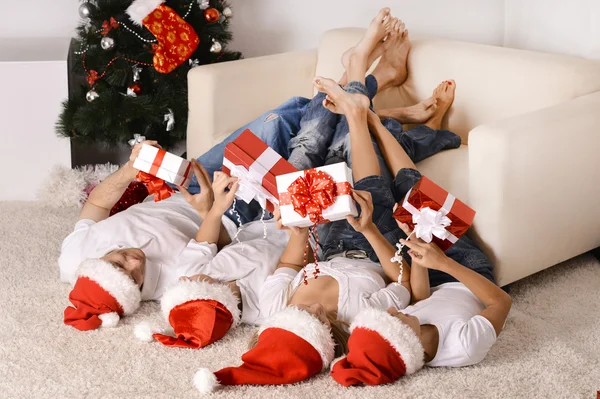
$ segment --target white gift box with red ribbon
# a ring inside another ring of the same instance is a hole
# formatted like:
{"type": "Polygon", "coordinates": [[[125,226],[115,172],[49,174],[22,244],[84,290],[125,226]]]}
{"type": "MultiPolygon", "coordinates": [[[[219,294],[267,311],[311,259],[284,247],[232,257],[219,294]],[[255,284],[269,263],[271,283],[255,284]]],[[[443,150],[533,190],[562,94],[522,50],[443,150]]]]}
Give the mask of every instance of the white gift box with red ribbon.
{"type": "Polygon", "coordinates": [[[190,184],[192,175],[191,168],[191,162],[164,150],[144,143],[138,156],[134,162],[133,167],[136,169],[149,174],[170,183],[187,188],[190,184]]]}
{"type": "Polygon", "coordinates": [[[280,208],[282,224],[291,227],[307,227],[312,226],[315,222],[308,216],[303,216],[297,212],[293,204],[292,195],[288,190],[293,183],[299,178],[305,176],[307,172],[312,171],[316,171],[323,172],[333,180],[335,188],[333,194],[335,199],[333,203],[321,211],[322,220],[317,223],[325,223],[345,219],[348,215],[357,216],[358,214],[357,208],[351,194],[353,186],[352,170],[343,162],[312,169],[308,171],[300,171],[283,175],[277,176],[277,185],[279,193],[280,208]]]}

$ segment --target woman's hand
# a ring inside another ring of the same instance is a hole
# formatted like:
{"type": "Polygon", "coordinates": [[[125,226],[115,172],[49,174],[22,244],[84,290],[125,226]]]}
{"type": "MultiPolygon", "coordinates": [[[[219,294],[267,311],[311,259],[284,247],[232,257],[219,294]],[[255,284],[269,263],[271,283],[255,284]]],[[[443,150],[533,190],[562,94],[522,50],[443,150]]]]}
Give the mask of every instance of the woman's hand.
{"type": "Polygon", "coordinates": [[[375,226],[372,221],[373,207],[374,209],[371,193],[367,191],[363,191],[355,190],[352,194],[353,198],[359,205],[361,209],[361,213],[359,217],[355,218],[351,215],[348,215],[346,219],[347,219],[348,223],[353,227],[355,231],[362,233],[370,229],[375,228],[375,226]]]}
{"type": "Polygon", "coordinates": [[[213,211],[222,215],[230,208],[234,200],[237,191],[239,187],[239,182],[237,177],[231,177],[221,172],[215,172],[214,181],[212,186],[215,199],[213,206],[213,211]]]}
{"type": "Polygon", "coordinates": [[[411,249],[407,252],[411,257],[413,265],[420,266],[429,269],[438,270],[442,270],[448,258],[442,250],[434,243],[426,243],[420,239],[412,240],[414,239],[408,240],[401,239],[400,243],[409,247],[411,249]]]}
{"type": "Polygon", "coordinates": [[[279,206],[275,205],[274,216],[274,220],[276,221],[277,229],[286,231],[291,237],[292,234],[297,235],[302,235],[307,234],[307,233],[309,229],[308,227],[302,228],[296,227],[292,227],[284,226],[282,223],[281,218],[281,214],[279,206]]]}
{"type": "Polygon", "coordinates": [[[191,161],[192,170],[199,183],[200,189],[200,193],[195,195],[190,194],[184,187],[178,186],[179,190],[186,200],[198,213],[204,219],[212,207],[214,202],[214,195],[210,180],[208,173],[202,165],[195,160],[191,161]]]}
{"type": "Polygon", "coordinates": [[[129,160],[125,166],[128,170],[128,173],[133,181],[134,177],[135,178],[138,172],[137,170],[133,168],[133,164],[139,155],[143,145],[145,144],[159,148],[163,148],[156,141],[147,140],[140,143],[135,144],[132,149],[129,160]]]}

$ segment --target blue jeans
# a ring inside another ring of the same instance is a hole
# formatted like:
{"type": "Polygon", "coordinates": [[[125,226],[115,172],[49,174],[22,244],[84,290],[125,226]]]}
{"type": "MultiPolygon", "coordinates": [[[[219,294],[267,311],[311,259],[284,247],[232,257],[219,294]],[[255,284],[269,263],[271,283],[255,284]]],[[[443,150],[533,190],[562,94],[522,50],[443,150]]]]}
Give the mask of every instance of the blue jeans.
{"type": "MultiPolygon", "coordinates": [[[[493,266],[480,249],[466,236],[461,236],[458,241],[445,252],[447,256],[462,265],[478,273],[492,282],[495,282],[493,274],[493,266]]],[[[421,174],[415,169],[401,169],[396,175],[392,189],[395,203],[403,200],[406,194],[413,185],[421,178],[421,174]]],[[[441,271],[429,269],[430,286],[434,287],[444,283],[457,281],[455,278],[441,271]]],[[[409,248],[405,247],[403,253],[405,259],[411,264],[411,259],[407,252],[409,248]]],[[[402,238],[406,238],[405,234],[401,232],[402,238]]]]}

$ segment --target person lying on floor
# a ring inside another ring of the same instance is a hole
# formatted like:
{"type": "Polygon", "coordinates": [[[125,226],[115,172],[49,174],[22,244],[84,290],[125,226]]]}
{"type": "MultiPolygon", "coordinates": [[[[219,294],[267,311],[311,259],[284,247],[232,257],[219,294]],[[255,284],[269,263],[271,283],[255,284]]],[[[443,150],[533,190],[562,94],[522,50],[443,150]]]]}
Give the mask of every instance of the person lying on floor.
{"type": "MultiPolygon", "coordinates": [[[[348,67],[348,79],[352,81],[344,89],[355,94],[351,98],[358,101],[340,102],[335,110],[346,115],[348,121],[350,141],[353,148],[365,148],[360,152],[347,152],[355,183],[353,197],[362,208],[359,218],[352,217],[318,226],[326,261],[305,268],[307,283],[301,284],[305,245],[309,229],[295,229],[281,257],[275,274],[267,279],[260,293],[259,303],[261,310],[270,315],[261,326],[251,348],[242,358],[242,366],[223,369],[214,374],[205,369],[199,371],[194,379],[195,386],[202,392],[211,392],[217,385],[262,384],[288,384],[302,381],[327,368],[336,353],[340,356],[345,350],[345,336],[332,335],[332,324],[349,321],[362,309],[374,306],[382,308],[407,306],[410,301],[410,271],[408,267],[401,273],[399,264],[391,260],[395,254],[395,249],[382,234],[380,229],[387,230],[388,226],[380,225],[380,221],[392,221],[393,196],[390,186],[381,175],[380,163],[373,147],[367,124],[369,101],[364,83],[368,55],[398,21],[389,14],[389,8],[385,8],[374,18],[365,37],[356,47],[348,67]],[[341,254],[338,248],[338,243],[342,239],[348,247],[341,254]],[[300,278],[289,293],[286,289],[298,274],[300,278]],[[370,256],[379,257],[379,264],[365,258],[370,256]],[[393,282],[386,286],[382,273],[393,282]]],[[[318,78],[315,85],[321,89],[318,78]]]]}
{"type": "MultiPolygon", "coordinates": [[[[81,330],[86,330],[117,325],[120,316],[133,313],[139,306],[140,301],[160,299],[166,288],[182,276],[200,273],[197,265],[184,262],[180,267],[180,257],[185,248],[197,246],[197,234],[212,205],[214,195],[210,185],[206,183],[201,193],[196,195],[176,193],[166,200],[154,202],[149,199],[109,218],[109,211],[122,195],[138,172],[132,166],[143,144],[158,145],[151,140],[134,146],[128,162],[116,172],[98,185],[91,193],[80,214],[73,232],[63,240],[59,261],[60,281],[75,284],[69,298],[73,305],[65,308],[64,323],[81,330]]],[[[215,226],[217,235],[216,248],[221,248],[230,243],[236,231],[236,225],[228,218],[222,217],[215,226]]],[[[192,162],[192,170],[197,177],[206,173],[197,162],[192,162]]]]}
{"type": "MultiPolygon", "coordinates": [[[[432,367],[461,367],[478,363],[483,360],[503,328],[511,306],[511,299],[505,292],[494,284],[492,265],[482,252],[464,235],[444,253],[437,245],[414,238],[405,241],[411,234],[407,225],[398,223],[405,236],[400,242],[410,249],[407,254],[411,267],[411,286],[414,304],[401,311],[392,307],[387,311],[380,309],[367,310],[356,316],[350,328],[352,333],[348,342],[349,354],[332,366],[331,376],[339,383],[346,386],[363,384],[375,385],[393,382],[405,374],[413,373],[425,365],[432,367]]],[[[395,138],[382,124],[378,116],[371,112],[368,117],[369,124],[389,169],[395,176],[393,191],[396,202],[401,202],[407,192],[421,177],[414,163],[395,138]]],[[[442,108],[451,103],[454,96],[455,85],[451,85],[446,82],[437,88],[438,103],[442,108]]],[[[332,82],[326,82],[332,90],[342,94],[332,82]]],[[[438,124],[443,115],[439,115],[438,124]]]]}
{"type": "MultiPolygon", "coordinates": [[[[199,228],[196,238],[180,253],[177,270],[195,270],[198,274],[181,277],[178,282],[167,289],[161,300],[162,314],[174,332],[166,333],[167,329],[145,322],[135,327],[136,338],[148,342],[156,340],[167,346],[193,348],[202,348],[223,338],[230,330],[241,323],[257,325],[264,321],[258,305],[259,291],[267,277],[273,273],[287,244],[288,236],[285,232],[277,229],[275,221],[251,222],[238,231],[233,242],[217,252],[219,229],[223,215],[231,206],[238,187],[237,179],[216,171],[212,187],[214,194],[214,202],[199,228]]],[[[204,187],[211,186],[205,171],[200,165],[202,173],[198,174],[200,183],[204,187]]],[[[194,197],[183,189],[184,196],[194,197]]]]}

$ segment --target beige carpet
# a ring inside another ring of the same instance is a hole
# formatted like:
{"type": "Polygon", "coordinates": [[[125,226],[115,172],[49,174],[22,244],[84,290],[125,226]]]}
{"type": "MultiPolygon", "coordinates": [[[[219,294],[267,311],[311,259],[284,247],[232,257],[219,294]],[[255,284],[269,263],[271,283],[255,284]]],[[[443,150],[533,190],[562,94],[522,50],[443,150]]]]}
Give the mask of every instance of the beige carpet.
{"type": "MultiPolygon", "coordinates": [[[[200,396],[191,385],[192,374],[200,367],[218,368],[238,364],[251,328],[240,328],[220,342],[202,350],[168,349],[157,344],[147,344],[136,341],[132,333],[134,324],[157,310],[158,305],[146,303],[137,315],[123,321],[119,328],[83,333],[62,324],[62,313],[68,302],[69,287],[58,282],[57,259],[61,241],[70,232],[78,210],[45,208],[37,203],[0,203],[0,398],[48,397],[57,398],[91,398],[110,397],[137,398],[192,398],[200,396]]],[[[286,387],[235,387],[225,389],[214,395],[218,397],[255,398],[283,397],[320,398],[333,397],[360,398],[596,398],[596,390],[600,389],[600,265],[591,255],[584,255],[515,284],[511,287],[514,305],[505,330],[485,361],[477,366],[460,369],[426,369],[393,385],[374,388],[342,388],[324,374],[305,383],[286,387]]]]}

